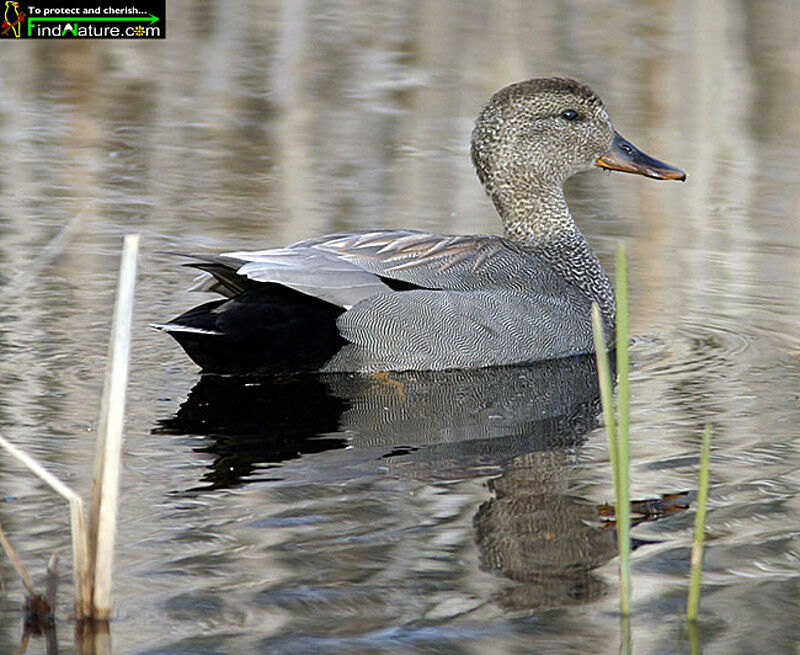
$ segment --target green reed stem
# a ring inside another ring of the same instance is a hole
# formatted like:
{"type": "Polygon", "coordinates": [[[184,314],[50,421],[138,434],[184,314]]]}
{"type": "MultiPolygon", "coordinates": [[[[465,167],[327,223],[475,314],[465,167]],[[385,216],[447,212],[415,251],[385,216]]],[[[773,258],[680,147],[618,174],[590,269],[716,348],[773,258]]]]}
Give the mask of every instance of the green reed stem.
{"type": "Polygon", "coordinates": [[[629,613],[630,592],[631,588],[630,559],[631,554],[630,535],[631,516],[630,511],[629,456],[629,364],[628,293],[626,256],[624,243],[619,241],[616,259],[616,284],[617,306],[616,346],[618,384],[617,395],[617,447],[619,484],[617,489],[616,520],[620,560],[621,610],[624,616],[629,613]]]}
{"type": "Polygon", "coordinates": [[[632,655],[632,643],[630,619],[628,615],[622,615],[620,618],[620,629],[621,635],[619,653],[621,655],[632,655]]]}
{"type": "Polygon", "coordinates": [[[626,261],[624,245],[620,242],[617,253],[617,307],[616,346],[618,382],[617,399],[618,403],[616,419],[613,404],[613,387],[600,310],[596,304],[592,304],[592,321],[602,404],[615,491],[615,513],[620,565],[620,612],[625,618],[630,612],[631,579],[630,572],[630,518],[629,451],[628,443],[629,427],[629,396],[628,311],[626,261]]]}
{"type": "Polygon", "coordinates": [[[699,476],[694,533],[694,539],[691,554],[690,582],[687,606],[687,618],[691,621],[696,621],[698,616],[700,599],[703,554],[704,548],[709,480],[711,432],[711,425],[706,425],[703,435],[701,451],[699,476]]]}
{"type": "Polygon", "coordinates": [[[687,624],[687,628],[689,643],[689,651],[690,655],[702,655],[701,645],[698,632],[698,625],[696,621],[691,621],[687,624]]]}
{"type": "Polygon", "coordinates": [[[615,493],[619,484],[616,428],[613,407],[613,387],[608,356],[603,331],[602,320],[599,307],[596,303],[592,303],[592,312],[593,332],[597,363],[600,393],[608,443],[609,457],[611,463],[615,493]]]}
{"type": "Polygon", "coordinates": [[[620,555],[620,607],[623,618],[628,616],[630,608],[629,595],[630,588],[629,565],[629,549],[627,549],[627,560],[623,560],[623,531],[624,539],[628,540],[628,530],[623,527],[619,520],[621,505],[623,501],[627,503],[627,499],[622,498],[623,491],[620,482],[620,471],[622,467],[620,461],[618,443],[613,404],[613,385],[599,307],[593,303],[592,310],[593,332],[596,352],[601,399],[605,424],[616,499],[615,510],[617,518],[617,532],[620,555]]]}

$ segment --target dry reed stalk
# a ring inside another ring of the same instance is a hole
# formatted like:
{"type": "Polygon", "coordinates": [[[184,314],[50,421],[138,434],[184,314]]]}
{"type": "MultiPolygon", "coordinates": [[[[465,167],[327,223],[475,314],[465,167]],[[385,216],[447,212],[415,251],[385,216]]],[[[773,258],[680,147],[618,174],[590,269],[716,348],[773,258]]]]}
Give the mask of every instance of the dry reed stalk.
{"type": "MultiPolygon", "coordinates": [[[[0,445],[19,461],[69,502],[71,525],[75,595],[75,613],[78,620],[107,621],[110,611],[111,574],[121,465],[122,433],[128,370],[134,294],[139,235],[127,235],[124,242],[109,351],[109,362],[106,374],[99,425],[90,531],[87,527],[83,501],[81,497],[47,470],[33,458],[0,435],[0,445]]],[[[33,588],[30,578],[0,529],[0,540],[30,594],[33,588]]]]}
{"type": "Polygon", "coordinates": [[[15,570],[20,577],[24,587],[30,596],[36,595],[35,589],[26,569],[19,558],[1,526],[0,527],[0,544],[10,559],[15,570]]]}
{"type": "Polygon", "coordinates": [[[125,394],[127,385],[135,282],[139,235],[127,235],[124,241],[109,348],[109,355],[100,414],[90,521],[90,560],[93,564],[93,590],[92,594],[93,618],[106,621],[109,615],[114,541],[115,537],[121,465],[122,440],[125,406],[125,394]]]}
{"type": "Polygon", "coordinates": [[[73,574],[76,592],[76,615],[80,618],[85,618],[91,615],[91,593],[88,540],[84,517],[83,501],[80,496],[57,478],[29,455],[0,435],[0,445],[14,457],[69,502],[71,518],[71,528],[73,555],[73,574]]]}

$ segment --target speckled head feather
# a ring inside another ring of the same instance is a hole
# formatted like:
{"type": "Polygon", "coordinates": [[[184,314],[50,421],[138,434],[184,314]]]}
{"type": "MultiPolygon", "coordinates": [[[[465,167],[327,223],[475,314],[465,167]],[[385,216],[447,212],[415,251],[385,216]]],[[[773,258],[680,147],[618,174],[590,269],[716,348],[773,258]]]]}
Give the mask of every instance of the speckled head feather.
{"type": "Polygon", "coordinates": [[[511,97],[528,96],[541,93],[570,94],[580,97],[589,103],[602,105],[602,100],[588,86],[570,78],[554,77],[550,78],[535,78],[515,83],[507,86],[495,93],[489,102],[500,102],[511,97]]]}
{"type": "Polygon", "coordinates": [[[591,168],[597,159],[607,151],[613,141],[613,127],[601,100],[589,87],[570,79],[560,78],[530,79],[510,85],[495,93],[478,116],[472,136],[472,159],[481,180],[503,216],[508,213],[501,187],[506,186],[508,192],[520,185],[541,188],[560,186],[574,173],[591,168]]]}

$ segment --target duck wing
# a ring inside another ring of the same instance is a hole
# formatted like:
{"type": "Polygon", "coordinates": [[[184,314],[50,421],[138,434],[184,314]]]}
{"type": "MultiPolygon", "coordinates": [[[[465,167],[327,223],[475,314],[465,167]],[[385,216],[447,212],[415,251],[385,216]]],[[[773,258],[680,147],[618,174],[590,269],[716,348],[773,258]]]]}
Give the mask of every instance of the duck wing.
{"type": "Polygon", "coordinates": [[[246,251],[226,253],[219,255],[189,255],[193,260],[188,265],[206,272],[190,290],[195,291],[206,291],[219,293],[227,297],[235,296],[257,283],[274,283],[347,309],[365,298],[392,291],[378,276],[364,270],[333,253],[308,247],[292,247],[250,252],[246,251]]]}
{"type": "Polygon", "coordinates": [[[458,290],[463,291],[491,288],[534,291],[557,294],[570,286],[543,258],[503,238],[492,235],[444,235],[408,230],[383,230],[361,233],[335,234],[299,242],[288,246],[288,250],[309,248],[333,254],[363,270],[384,278],[398,280],[421,288],[458,290]]]}
{"type": "Polygon", "coordinates": [[[258,251],[238,251],[212,255],[189,255],[194,261],[187,264],[206,272],[191,290],[217,292],[230,298],[258,282],[276,283],[348,309],[363,299],[392,290],[391,279],[405,284],[405,288],[445,289],[464,291],[493,288],[533,291],[541,293],[562,294],[569,286],[545,260],[505,239],[491,235],[455,236],[408,230],[382,230],[360,233],[334,234],[295,243],[285,247],[258,251]]]}

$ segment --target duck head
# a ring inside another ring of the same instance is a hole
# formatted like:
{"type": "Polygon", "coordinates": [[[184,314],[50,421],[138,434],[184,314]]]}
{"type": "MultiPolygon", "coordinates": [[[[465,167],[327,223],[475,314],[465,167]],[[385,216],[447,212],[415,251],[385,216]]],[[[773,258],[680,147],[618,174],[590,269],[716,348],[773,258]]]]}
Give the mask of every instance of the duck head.
{"type": "Polygon", "coordinates": [[[600,98],[586,86],[573,80],[560,78],[545,78],[528,80],[507,86],[493,95],[478,117],[472,136],[472,159],[481,180],[496,203],[504,194],[504,188],[519,193],[521,187],[543,190],[561,187],[567,178],[575,173],[598,166],[603,168],[637,174],[660,180],[684,180],[686,176],[681,170],[647,155],[617,133],[600,98]]]}

